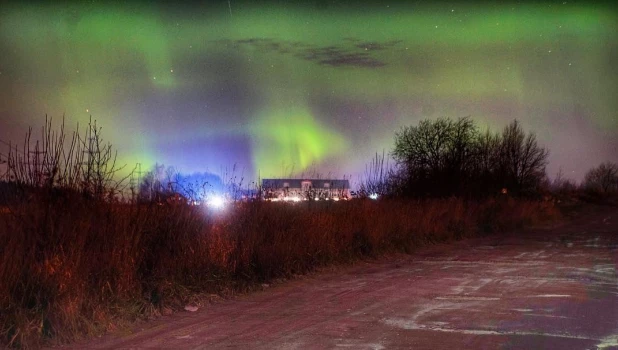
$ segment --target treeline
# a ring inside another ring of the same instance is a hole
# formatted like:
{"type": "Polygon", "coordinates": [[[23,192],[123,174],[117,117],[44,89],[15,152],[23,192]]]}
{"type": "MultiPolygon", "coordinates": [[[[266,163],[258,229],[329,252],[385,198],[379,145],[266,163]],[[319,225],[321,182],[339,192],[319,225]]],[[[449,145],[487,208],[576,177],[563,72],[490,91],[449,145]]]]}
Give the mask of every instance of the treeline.
{"type": "MultiPolygon", "coordinates": [[[[423,120],[416,125],[406,126],[395,133],[393,149],[387,154],[377,155],[367,167],[365,177],[361,179],[357,193],[358,197],[367,197],[373,194],[392,197],[436,198],[457,197],[480,199],[501,194],[535,198],[551,193],[565,195],[612,196],[618,193],[618,165],[607,161],[588,171],[580,184],[564,178],[561,172],[551,181],[545,169],[550,151],[538,144],[535,133],[526,133],[518,121],[514,121],[498,132],[480,128],[472,119],[466,117],[457,119],[442,118],[434,120],[423,120]],[[395,162],[391,168],[388,163],[389,158],[395,162]]],[[[9,147],[6,154],[0,160],[5,169],[0,175],[0,204],[17,196],[31,196],[35,192],[59,193],[72,196],[81,194],[87,198],[145,203],[153,202],[160,203],[180,198],[184,201],[201,202],[214,193],[225,193],[232,199],[247,197],[259,199],[262,192],[258,183],[246,181],[241,173],[239,177],[236,168],[225,169],[222,177],[209,173],[181,174],[172,167],[159,165],[139,175],[136,169],[124,178],[117,175],[125,168],[116,164],[116,152],[109,143],[103,140],[100,129],[92,119],[85,127],[70,134],[65,132],[64,123],[55,131],[47,118],[40,138],[34,142],[31,128],[22,145],[9,147]]]]}
{"type": "Polygon", "coordinates": [[[546,181],[545,168],[549,153],[546,148],[539,146],[535,134],[524,132],[519,122],[514,121],[498,133],[489,130],[481,131],[474,121],[467,117],[455,120],[444,118],[433,120],[423,120],[416,126],[406,126],[396,133],[394,147],[390,154],[396,163],[394,168],[382,172],[379,156],[371,165],[371,172],[381,171],[379,176],[370,175],[365,183],[365,189],[376,188],[384,195],[410,197],[447,197],[454,196],[478,198],[505,192],[522,196],[537,196],[546,181]]]}
{"type": "Polygon", "coordinates": [[[590,199],[618,195],[618,164],[605,162],[587,172],[583,181],[579,183],[564,178],[561,170],[552,181],[546,172],[549,150],[539,145],[535,133],[526,133],[516,119],[499,132],[494,132],[488,129],[482,130],[468,117],[455,120],[446,118],[421,121],[417,126],[407,126],[396,132],[394,146],[389,155],[377,154],[367,167],[358,192],[361,197],[367,197],[373,194],[391,197],[439,198],[444,197],[483,198],[501,195],[536,198],[558,195],[590,199]],[[394,161],[395,165],[389,167],[388,156],[394,161]]]}
{"type": "MultiPolygon", "coordinates": [[[[246,181],[242,169],[240,172],[235,165],[230,168],[221,169],[222,176],[207,172],[199,172],[187,174],[182,173],[172,166],[167,166],[156,163],[152,169],[147,171],[141,176],[137,178],[137,186],[133,185],[129,186],[131,193],[131,201],[143,204],[153,202],[158,203],[180,201],[195,203],[200,203],[212,197],[224,194],[231,200],[236,201],[244,197],[257,198],[260,192],[259,184],[246,181]]],[[[131,176],[134,181],[135,176],[131,176]]]]}

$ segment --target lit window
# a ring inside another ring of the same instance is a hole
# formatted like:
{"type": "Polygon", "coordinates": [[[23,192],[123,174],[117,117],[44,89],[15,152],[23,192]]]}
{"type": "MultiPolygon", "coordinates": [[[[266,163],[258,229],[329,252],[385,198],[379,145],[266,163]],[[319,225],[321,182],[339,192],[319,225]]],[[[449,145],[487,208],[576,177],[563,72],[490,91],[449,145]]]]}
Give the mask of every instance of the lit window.
{"type": "Polygon", "coordinates": [[[326,182],[324,184],[324,188],[330,188],[330,183],[326,182]]]}

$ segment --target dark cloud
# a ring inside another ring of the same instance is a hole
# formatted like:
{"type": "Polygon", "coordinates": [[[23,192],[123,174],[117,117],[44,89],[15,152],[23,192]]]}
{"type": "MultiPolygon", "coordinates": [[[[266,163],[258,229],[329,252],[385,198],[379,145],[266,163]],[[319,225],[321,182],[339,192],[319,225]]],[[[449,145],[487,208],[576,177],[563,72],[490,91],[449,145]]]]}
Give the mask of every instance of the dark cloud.
{"type": "Polygon", "coordinates": [[[347,66],[369,68],[378,68],[386,65],[386,63],[372,57],[371,57],[369,53],[355,52],[346,51],[330,48],[308,49],[298,56],[309,61],[314,61],[322,65],[334,66],[335,67],[347,66]]]}
{"type": "Polygon", "coordinates": [[[316,46],[305,44],[301,42],[280,41],[269,38],[249,38],[235,41],[224,41],[226,46],[238,47],[249,46],[261,52],[272,52],[280,54],[291,54],[296,57],[322,65],[338,67],[378,68],[386,65],[386,62],[374,57],[371,51],[377,51],[391,48],[402,41],[397,40],[384,42],[363,42],[358,39],[352,38],[344,38],[345,44],[338,46],[316,46]],[[352,46],[346,45],[353,42],[352,46]]]}
{"type": "Polygon", "coordinates": [[[383,42],[385,43],[375,42],[360,42],[356,41],[355,47],[366,50],[383,50],[391,48],[398,44],[402,42],[401,40],[392,40],[394,41],[383,42]]]}
{"type": "Polygon", "coordinates": [[[235,46],[249,45],[258,50],[264,52],[274,52],[278,53],[283,54],[291,52],[294,48],[289,42],[283,41],[276,41],[272,39],[266,38],[252,38],[248,39],[238,40],[234,41],[235,46]]]}

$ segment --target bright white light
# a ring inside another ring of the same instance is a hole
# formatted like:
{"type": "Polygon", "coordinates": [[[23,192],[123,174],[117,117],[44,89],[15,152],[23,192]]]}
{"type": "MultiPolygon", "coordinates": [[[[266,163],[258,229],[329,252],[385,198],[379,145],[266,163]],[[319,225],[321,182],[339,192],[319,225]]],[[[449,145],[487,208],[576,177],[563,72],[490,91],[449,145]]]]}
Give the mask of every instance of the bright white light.
{"type": "Polygon", "coordinates": [[[208,201],[208,206],[212,207],[213,208],[219,209],[223,208],[225,203],[223,198],[219,196],[212,196],[208,201]]]}
{"type": "Polygon", "coordinates": [[[295,202],[299,202],[301,199],[297,196],[293,197],[292,196],[292,200],[295,202]]]}
{"type": "Polygon", "coordinates": [[[334,202],[335,201],[339,201],[339,197],[333,197],[334,202]]]}
{"type": "Polygon", "coordinates": [[[378,194],[377,193],[373,193],[369,195],[369,198],[373,200],[377,200],[378,196],[378,194]]]}
{"type": "Polygon", "coordinates": [[[315,197],[314,200],[317,201],[319,200],[319,197],[315,197]]]}

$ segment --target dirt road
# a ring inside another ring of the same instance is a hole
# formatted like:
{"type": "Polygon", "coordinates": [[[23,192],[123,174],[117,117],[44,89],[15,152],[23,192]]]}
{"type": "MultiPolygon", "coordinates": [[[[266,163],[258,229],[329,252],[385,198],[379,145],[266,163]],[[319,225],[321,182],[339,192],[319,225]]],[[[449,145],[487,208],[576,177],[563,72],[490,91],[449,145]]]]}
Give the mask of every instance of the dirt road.
{"type": "Polygon", "coordinates": [[[76,348],[273,349],[559,349],[618,349],[618,208],[603,210],[559,227],[468,240],[423,249],[413,255],[362,263],[333,272],[324,272],[268,288],[263,291],[206,307],[196,312],[185,312],[159,319],[133,334],[121,337],[108,336],[83,344],[75,344],[76,348]]]}

